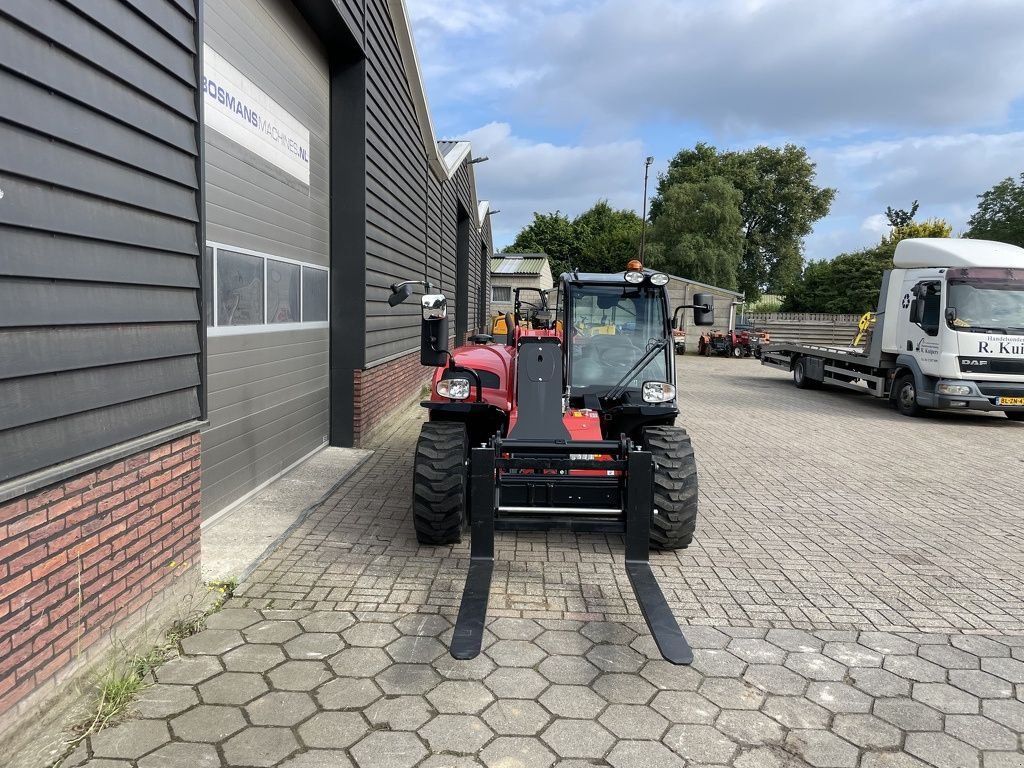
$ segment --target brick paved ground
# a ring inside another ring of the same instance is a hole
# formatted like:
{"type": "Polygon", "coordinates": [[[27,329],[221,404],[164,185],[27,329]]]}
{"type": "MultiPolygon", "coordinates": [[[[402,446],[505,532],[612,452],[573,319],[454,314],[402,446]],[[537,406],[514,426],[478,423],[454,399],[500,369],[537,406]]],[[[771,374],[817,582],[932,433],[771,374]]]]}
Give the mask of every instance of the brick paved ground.
{"type": "Polygon", "coordinates": [[[693,668],[674,668],[660,661],[632,600],[617,538],[502,535],[484,656],[457,663],[445,651],[466,568],[468,547],[417,548],[409,518],[410,454],[419,422],[401,422],[357,473],[267,560],[205,632],[186,642],[186,655],[160,669],[134,720],[96,736],[66,764],[93,768],[178,766],[518,766],[804,766],[1024,768],[1024,480],[1024,427],[994,415],[904,419],[872,399],[827,392],[798,392],[784,377],[748,361],[684,359],[682,399],[700,461],[703,516],[695,546],[683,553],[654,555],[655,568],[679,618],[698,652],[693,668]]]}

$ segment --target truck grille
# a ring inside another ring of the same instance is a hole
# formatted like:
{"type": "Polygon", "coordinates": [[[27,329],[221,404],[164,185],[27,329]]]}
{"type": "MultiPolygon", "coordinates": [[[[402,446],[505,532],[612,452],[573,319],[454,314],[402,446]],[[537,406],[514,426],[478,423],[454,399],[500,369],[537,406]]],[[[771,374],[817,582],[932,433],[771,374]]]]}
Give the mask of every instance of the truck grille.
{"type": "Polygon", "coordinates": [[[1024,375],[1024,360],[1008,358],[962,357],[958,358],[961,372],[993,374],[1015,374],[1024,375]]]}

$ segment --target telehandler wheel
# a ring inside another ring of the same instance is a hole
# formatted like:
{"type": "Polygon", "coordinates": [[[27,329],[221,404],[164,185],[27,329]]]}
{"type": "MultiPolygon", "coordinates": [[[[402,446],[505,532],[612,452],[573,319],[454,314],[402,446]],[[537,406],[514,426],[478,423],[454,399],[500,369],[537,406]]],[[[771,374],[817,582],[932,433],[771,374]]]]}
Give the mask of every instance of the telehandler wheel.
{"type": "Polygon", "coordinates": [[[468,496],[467,462],[469,445],[467,430],[464,424],[455,422],[425,422],[422,427],[415,451],[413,486],[413,515],[417,541],[426,545],[445,545],[460,542],[465,522],[468,496]]]}
{"type": "Polygon", "coordinates": [[[695,532],[698,510],[698,485],[696,461],[691,441],[684,428],[672,426],[645,427],[642,437],[644,448],[651,452],[656,465],[654,477],[654,501],[658,514],[652,515],[650,539],[652,548],[665,550],[685,548],[691,543],[695,532]]]}

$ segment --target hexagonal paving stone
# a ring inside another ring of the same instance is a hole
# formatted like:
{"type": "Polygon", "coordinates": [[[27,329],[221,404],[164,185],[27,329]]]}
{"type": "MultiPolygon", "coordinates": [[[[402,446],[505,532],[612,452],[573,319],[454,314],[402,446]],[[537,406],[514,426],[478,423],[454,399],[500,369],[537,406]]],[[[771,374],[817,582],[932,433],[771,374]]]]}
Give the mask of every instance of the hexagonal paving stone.
{"type": "Polygon", "coordinates": [[[949,674],[949,680],[951,684],[965,691],[981,698],[1011,698],[1014,692],[1013,685],[1002,679],[981,670],[951,670],[949,674]]]}
{"type": "Polygon", "coordinates": [[[651,704],[652,708],[662,714],[672,723],[709,724],[713,723],[721,710],[697,692],[685,691],[663,691],[657,695],[651,704]]]}
{"type": "Polygon", "coordinates": [[[651,700],[657,692],[657,689],[643,678],[632,674],[610,673],[600,676],[592,685],[593,690],[611,703],[628,704],[645,704],[651,700]]]}
{"type": "Polygon", "coordinates": [[[870,712],[872,703],[871,697],[854,687],[844,683],[830,681],[828,682],[816,682],[809,685],[806,695],[808,699],[833,712],[856,713],[865,713],[870,712]]]}
{"type": "Polygon", "coordinates": [[[205,625],[206,629],[226,629],[239,630],[244,629],[262,620],[260,613],[254,609],[246,608],[233,608],[225,607],[206,618],[205,625]]]}
{"type": "Polygon", "coordinates": [[[299,622],[303,630],[307,632],[317,632],[340,633],[347,629],[355,623],[354,617],[349,612],[333,611],[317,611],[300,618],[299,622]]]}
{"type": "Polygon", "coordinates": [[[340,750],[308,750],[295,756],[281,764],[281,768],[353,768],[353,764],[344,751],[340,750]]]}
{"type": "Polygon", "coordinates": [[[831,715],[828,711],[803,697],[787,696],[781,697],[770,697],[764,707],[764,713],[777,721],[787,728],[794,729],[821,729],[826,727],[830,719],[831,715]]]}
{"type": "Polygon", "coordinates": [[[917,647],[914,643],[891,633],[874,631],[861,632],[857,640],[861,644],[884,655],[912,655],[916,653],[917,647]]]}
{"type": "Polygon", "coordinates": [[[183,653],[190,656],[201,655],[220,655],[243,644],[243,637],[239,631],[226,629],[220,630],[209,629],[185,638],[181,642],[183,653]]]}
{"type": "Polygon", "coordinates": [[[942,715],[934,710],[917,701],[901,698],[882,699],[875,702],[873,710],[874,714],[905,731],[942,731],[942,715]]]}
{"type": "Polygon", "coordinates": [[[705,676],[714,677],[739,677],[747,667],[747,663],[726,650],[716,649],[696,650],[694,661],[692,665],[693,669],[705,676]]]}
{"type": "Polygon", "coordinates": [[[376,731],[371,733],[350,750],[360,768],[410,768],[421,760],[429,753],[417,737],[413,733],[376,731]]]}
{"type": "Polygon", "coordinates": [[[701,674],[689,666],[675,665],[661,659],[646,662],[640,673],[642,677],[650,682],[659,690],[696,691],[703,679],[701,674]]]}
{"type": "Polygon", "coordinates": [[[674,726],[664,738],[664,743],[675,753],[689,762],[723,764],[730,761],[738,749],[737,743],[711,726],[688,724],[674,726]]]}
{"type": "Polygon", "coordinates": [[[915,656],[888,656],[883,663],[883,668],[901,677],[917,682],[944,682],[947,674],[943,668],[933,663],[915,656]]]}
{"type": "Polygon", "coordinates": [[[319,633],[307,632],[296,637],[284,644],[284,650],[291,659],[302,660],[320,660],[340,651],[344,648],[344,644],[338,635],[330,633],[319,633]]]}
{"type": "Polygon", "coordinates": [[[581,718],[595,718],[607,704],[603,699],[588,688],[582,686],[560,685],[552,685],[540,697],[539,702],[555,715],[560,717],[581,718]]]}
{"type": "Polygon", "coordinates": [[[583,655],[593,646],[593,642],[580,633],[572,631],[562,631],[548,630],[539,636],[534,642],[550,655],[583,655]]]}
{"type": "Polygon", "coordinates": [[[167,725],[164,721],[150,720],[129,721],[101,731],[90,738],[93,757],[100,758],[125,759],[136,759],[171,740],[167,725]]]}
{"type": "Polygon", "coordinates": [[[184,741],[197,742],[219,742],[237,732],[246,726],[241,709],[234,707],[201,705],[171,720],[170,727],[175,737],[184,741]]]}
{"type": "Polygon", "coordinates": [[[793,629],[773,629],[768,631],[765,638],[768,642],[786,651],[800,653],[813,653],[820,652],[824,645],[824,642],[805,631],[793,629]]]}
{"type": "Polygon", "coordinates": [[[484,684],[500,698],[537,699],[550,682],[536,671],[531,669],[511,668],[498,668],[484,679],[484,684]]]}
{"type": "Polygon", "coordinates": [[[989,700],[982,702],[982,714],[991,719],[1019,733],[1024,733],[1024,702],[1013,700],[989,700]]]}
{"type": "Polygon", "coordinates": [[[803,693],[808,683],[806,679],[786,667],[778,665],[771,665],[753,664],[748,667],[743,676],[746,682],[766,692],[778,695],[799,695],[803,693]]]}
{"type": "Polygon", "coordinates": [[[785,666],[800,675],[810,680],[819,681],[840,681],[845,678],[847,671],[845,666],[819,653],[792,653],[785,662],[785,666]]]}
{"type": "Polygon", "coordinates": [[[724,678],[707,678],[698,691],[711,702],[724,709],[743,709],[748,710],[759,709],[765,698],[764,692],[740,680],[724,678]]]}
{"type": "Polygon", "coordinates": [[[429,665],[419,664],[396,664],[390,666],[375,678],[376,682],[385,693],[391,695],[414,695],[423,694],[432,689],[440,681],[440,677],[429,665]]]}
{"type": "Polygon", "coordinates": [[[727,710],[722,712],[715,724],[716,728],[739,743],[753,745],[763,745],[777,743],[782,743],[785,735],[783,728],[775,721],[759,712],[727,710]]]}
{"type": "Polygon", "coordinates": [[[697,625],[682,627],[685,637],[693,649],[725,649],[728,645],[732,638],[714,627],[697,625]]]}
{"type": "Polygon", "coordinates": [[[438,712],[449,714],[478,714],[494,700],[494,696],[482,683],[473,681],[447,681],[442,683],[428,693],[426,697],[438,712]]]}
{"type": "Polygon", "coordinates": [[[259,623],[246,628],[242,632],[247,642],[254,643],[260,643],[281,644],[300,634],[302,630],[297,621],[265,621],[259,623]]]}
{"type": "Polygon", "coordinates": [[[788,734],[785,744],[787,750],[797,755],[816,768],[852,768],[857,765],[858,751],[856,747],[830,733],[822,731],[796,730],[788,734]]]}
{"type": "Polygon", "coordinates": [[[979,712],[980,706],[978,698],[956,687],[943,683],[918,683],[913,686],[912,698],[919,701],[936,710],[949,714],[972,714],[979,712]]]}
{"type": "Polygon", "coordinates": [[[230,739],[223,746],[224,755],[229,764],[270,768],[298,749],[299,745],[291,731],[285,728],[269,727],[250,727],[230,739]]]}
{"type": "Polygon", "coordinates": [[[866,668],[881,667],[883,660],[883,655],[877,652],[857,643],[845,642],[829,642],[823,647],[822,654],[848,667],[866,668]]]}
{"type": "Polygon", "coordinates": [[[894,749],[900,746],[902,739],[902,734],[899,729],[873,715],[863,714],[838,714],[833,722],[832,729],[836,734],[858,746],[865,749],[894,749]]]}
{"type": "Polygon", "coordinates": [[[224,665],[228,671],[264,673],[284,662],[287,658],[280,646],[264,644],[247,644],[234,649],[223,656],[224,665]]]}
{"type": "Polygon", "coordinates": [[[499,737],[489,744],[480,754],[480,758],[488,768],[516,768],[520,766],[532,768],[549,768],[555,761],[555,756],[538,738],[524,737],[499,737]]]}
{"type": "Polygon", "coordinates": [[[351,746],[364,736],[371,729],[364,718],[357,712],[320,712],[301,725],[298,729],[299,736],[308,747],[313,748],[344,749],[351,746]]]}
{"type": "MultiPolygon", "coordinates": [[[[737,639],[732,641],[727,649],[732,655],[748,663],[769,664],[781,664],[785,659],[787,652],[779,647],[764,640],[750,638],[752,639],[737,639]]],[[[697,657],[702,659],[706,655],[702,653],[697,657]]]]}
{"type": "Polygon", "coordinates": [[[949,715],[945,721],[945,732],[950,735],[981,750],[1012,751],[1018,749],[1018,739],[1016,734],[998,723],[978,715],[949,715]]]}
{"type": "Polygon", "coordinates": [[[329,658],[327,662],[337,675],[353,677],[374,677],[393,662],[382,649],[372,648],[348,648],[329,658]]]}
{"type": "Polygon", "coordinates": [[[979,659],[974,655],[962,650],[946,645],[922,645],[917,652],[920,657],[937,664],[949,670],[957,669],[970,670],[979,668],[979,659]]]}
{"type": "Polygon", "coordinates": [[[532,619],[514,618],[500,618],[493,621],[488,628],[497,638],[505,640],[521,640],[532,641],[543,632],[543,628],[532,619]]]}
{"type": "Polygon", "coordinates": [[[347,678],[339,677],[328,681],[317,689],[315,695],[317,701],[322,708],[332,710],[362,709],[382,696],[382,692],[373,680],[365,678],[347,678]]]}
{"type": "Polygon", "coordinates": [[[303,609],[263,608],[261,612],[265,620],[277,622],[284,621],[298,621],[308,615],[310,611],[303,609]]]}
{"type": "Polygon", "coordinates": [[[861,762],[861,768],[930,768],[927,764],[903,752],[872,752],[864,755],[861,762]]]}
{"type": "Polygon", "coordinates": [[[1017,660],[1009,658],[984,658],[980,661],[982,670],[1013,683],[1019,683],[1024,684],[1024,661],[1017,660]]]}
{"type": "Polygon", "coordinates": [[[733,764],[737,768],[790,768],[796,764],[796,759],[789,755],[781,748],[777,746],[767,746],[747,750],[737,757],[733,764]]]}
{"type": "Polygon", "coordinates": [[[164,746],[138,761],[139,768],[220,768],[221,762],[216,750],[212,745],[204,744],[172,743],[164,746]]]}
{"type": "Polygon", "coordinates": [[[498,735],[512,735],[533,736],[540,732],[550,721],[551,715],[542,707],[534,701],[505,699],[496,701],[487,708],[482,715],[485,721],[498,735]]]}
{"type": "Polygon", "coordinates": [[[564,758],[601,758],[615,742],[615,738],[598,723],[582,720],[557,720],[544,731],[541,737],[556,754],[564,758]]]}
{"type": "Polygon", "coordinates": [[[1008,647],[993,639],[976,635],[963,635],[955,634],[950,636],[950,642],[953,647],[966,651],[980,657],[1006,657],[1011,655],[1008,647]]]}
{"type": "Polygon", "coordinates": [[[294,692],[270,692],[248,704],[245,708],[251,722],[256,725],[292,726],[307,718],[316,711],[316,706],[309,694],[294,692]]]}
{"type": "Polygon", "coordinates": [[[422,696],[392,696],[379,699],[363,712],[371,724],[377,728],[386,728],[390,730],[416,730],[437,713],[422,696]]]}
{"type": "Polygon", "coordinates": [[[637,673],[646,662],[646,658],[628,646],[620,645],[603,644],[595,646],[585,654],[586,659],[604,672],[637,673]]]}
{"type": "Polygon", "coordinates": [[[394,625],[403,635],[423,637],[437,637],[452,627],[451,623],[442,616],[434,614],[407,614],[394,625]]]}
{"type": "Polygon", "coordinates": [[[398,630],[390,624],[375,622],[366,622],[356,624],[343,632],[342,637],[349,645],[357,647],[367,647],[382,648],[392,642],[400,636],[398,630]]]}
{"type": "Polygon", "coordinates": [[[418,768],[480,768],[484,765],[473,757],[465,756],[436,755],[429,758],[418,766],[418,768]]]}
{"type": "Polygon", "coordinates": [[[852,668],[850,672],[850,680],[853,685],[873,697],[885,697],[908,696],[912,689],[910,681],[904,679],[886,670],[876,669],[852,668]]]}
{"type": "Polygon", "coordinates": [[[205,704],[217,704],[240,705],[248,703],[269,689],[260,675],[253,673],[225,672],[203,683],[198,688],[199,694],[205,704]]]}
{"type": "Polygon", "coordinates": [[[447,653],[432,662],[433,669],[446,679],[479,680],[487,676],[498,667],[487,655],[481,654],[470,660],[459,660],[452,657],[447,653]]]}
{"type": "Polygon", "coordinates": [[[490,658],[499,665],[505,667],[534,667],[546,654],[541,648],[528,641],[520,640],[499,640],[484,651],[490,658]]]}
{"type": "Polygon", "coordinates": [[[589,685],[598,675],[600,670],[584,658],[571,656],[552,656],[545,659],[538,667],[539,672],[552,683],[571,685],[589,685]]]}
{"type": "Polygon", "coordinates": [[[430,663],[444,655],[448,651],[439,641],[431,637],[409,636],[403,636],[386,646],[385,650],[396,662],[409,663],[430,663]]]}
{"type": "Polygon", "coordinates": [[[436,717],[419,731],[419,735],[426,740],[432,753],[440,752],[464,754],[476,754],[495,734],[477,716],[443,714],[436,717]]]}
{"type": "Polygon", "coordinates": [[[627,645],[637,638],[637,632],[626,625],[614,622],[588,622],[580,630],[581,634],[596,644],[616,644],[627,645]]]}
{"type": "Polygon", "coordinates": [[[288,661],[272,670],[266,675],[273,686],[281,690],[298,691],[312,691],[332,677],[331,673],[325,663],[320,661],[288,661]]]}
{"type": "Polygon", "coordinates": [[[192,687],[181,685],[157,684],[145,689],[133,705],[134,712],[143,718],[166,718],[177,714],[198,703],[198,697],[192,687]]]}
{"type": "Polygon", "coordinates": [[[974,748],[944,733],[912,733],[907,736],[904,747],[905,751],[917,757],[938,768],[976,768],[979,764],[979,755],[974,748]]]}
{"type": "Polygon", "coordinates": [[[180,656],[155,669],[154,673],[158,682],[166,683],[192,685],[200,683],[222,672],[223,668],[218,658],[211,656],[186,657],[180,656]]]}
{"type": "Polygon", "coordinates": [[[669,721],[647,706],[620,704],[611,704],[599,718],[600,723],[619,738],[659,740],[670,726],[669,721]]]}
{"type": "Polygon", "coordinates": [[[663,659],[663,657],[654,638],[649,635],[640,636],[628,645],[647,660],[663,659]]]}
{"type": "Polygon", "coordinates": [[[620,741],[612,750],[606,758],[607,762],[614,768],[685,768],[686,763],[663,745],[657,742],[633,741],[620,741]]]}

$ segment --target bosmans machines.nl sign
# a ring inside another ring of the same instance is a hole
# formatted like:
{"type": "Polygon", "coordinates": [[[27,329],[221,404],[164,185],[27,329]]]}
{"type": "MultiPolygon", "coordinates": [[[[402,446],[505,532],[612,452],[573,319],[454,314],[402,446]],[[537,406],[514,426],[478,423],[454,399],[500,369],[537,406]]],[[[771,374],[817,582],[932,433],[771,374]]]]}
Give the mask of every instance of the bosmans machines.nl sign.
{"type": "Polygon", "coordinates": [[[296,178],[308,186],[310,181],[309,130],[287,111],[207,45],[204,45],[204,72],[202,85],[205,96],[205,124],[296,178]]]}

